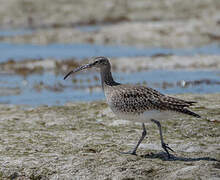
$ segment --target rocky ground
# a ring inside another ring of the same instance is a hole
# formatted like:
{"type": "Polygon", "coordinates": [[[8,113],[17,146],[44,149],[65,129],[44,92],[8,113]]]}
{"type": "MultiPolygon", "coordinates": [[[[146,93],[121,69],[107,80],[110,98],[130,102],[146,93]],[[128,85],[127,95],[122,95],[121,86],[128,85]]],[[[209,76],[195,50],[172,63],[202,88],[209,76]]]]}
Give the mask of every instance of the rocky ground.
{"type": "Polygon", "coordinates": [[[36,108],[32,108],[27,106],[1,105],[0,116],[0,178],[21,179],[180,179],[220,179],[220,115],[219,106],[220,94],[204,95],[192,95],[188,94],[177,96],[181,98],[198,101],[198,104],[192,109],[203,117],[200,119],[179,115],[177,117],[163,121],[162,124],[165,140],[174,151],[170,160],[162,151],[160,144],[159,134],[156,125],[151,123],[147,124],[147,137],[138,151],[138,156],[121,154],[121,152],[130,150],[135,144],[141,133],[141,124],[117,119],[104,102],[80,103],[74,104],[70,103],[64,106],[49,107],[43,106],[36,108]]]}

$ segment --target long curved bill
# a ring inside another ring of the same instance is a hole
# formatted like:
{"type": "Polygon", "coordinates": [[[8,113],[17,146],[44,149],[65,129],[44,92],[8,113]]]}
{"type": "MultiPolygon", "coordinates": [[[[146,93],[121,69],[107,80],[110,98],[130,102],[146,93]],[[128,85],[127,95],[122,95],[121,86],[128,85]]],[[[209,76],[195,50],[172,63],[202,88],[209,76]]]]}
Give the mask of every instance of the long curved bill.
{"type": "Polygon", "coordinates": [[[92,67],[93,63],[89,64],[87,64],[79,67],[74,70],[70,71],[64,78],[64,80],[70,75],[73,73],[75,73],[84,69],[86,69],[92,67]]]}

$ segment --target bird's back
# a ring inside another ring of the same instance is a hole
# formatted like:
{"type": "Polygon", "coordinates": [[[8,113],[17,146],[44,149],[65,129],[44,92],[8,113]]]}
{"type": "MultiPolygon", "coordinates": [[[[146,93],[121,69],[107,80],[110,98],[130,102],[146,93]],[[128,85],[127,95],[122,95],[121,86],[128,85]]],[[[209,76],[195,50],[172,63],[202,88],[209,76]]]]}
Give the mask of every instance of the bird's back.
{"type": "Polygon", "coordinates": [[[196,117],[201,117],[193,112],[187,109],[196,102],[191,101],[187,101],[165,95],[151,88],[145,86],[133,85],[123,85],[121,84],[116,86],[106,86],[104,89],[107,102],[115,114],[121,116],[125,118],[130,119],[141,116],[143,118],[147,117],[156,119],[158,116],[162,117],[167,114],[171,114],[174,112],[182,113],[196,117]]]}

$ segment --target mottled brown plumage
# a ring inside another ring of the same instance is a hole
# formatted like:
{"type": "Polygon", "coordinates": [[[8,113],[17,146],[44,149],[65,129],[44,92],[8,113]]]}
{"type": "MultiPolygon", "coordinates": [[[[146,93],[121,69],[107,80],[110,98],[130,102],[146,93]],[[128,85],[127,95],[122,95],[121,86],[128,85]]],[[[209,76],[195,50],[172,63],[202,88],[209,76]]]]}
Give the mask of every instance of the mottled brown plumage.
{"type": "Polygon", "coordinates": [[[95,57],[93,62],[80,67],[68,73],[64,78],[65,79],[71,74],[87,68],[95,67],[100,69],[102,85],[106,98],[107,102],[114,113],[118,116],[125,119],[142,122],[143,131],[140,139],[137,144],[131,152],[127,152],[130,154],[135,154],[138,147],[146,135],[146,131],[145,127],[144,122],[149,121],[156,123],[159,128],[162,148],[166,151],[169,159],[170,157],[168,150],[174,151],[166,145],[163,140],[161,125],[158,120],[164,120],[168,118],[173,113],[180,113],[193,116],[199,118],[199,115],[187,109],[196,102],[192,101],[187,101],[165,95],[151,88],[145,86],[120,84],[120,83],[114,81],[111,72],[111,66],[107,57],[95,57]]]}
{"type": "Polygon", "coordinates": [[[195,102],[191,101],[187,101],[165,95],[151,88],[145,86],[133,85],[127,85],[117,84],[119,85],[109,86],[104,85],[105,96],[106,94],[107,101],[111,108],[118,109],[118,111],[121,111],[125,113],[135,113],[139,114],[149,110],[169,111],[173,111],[193,116],[197,117],[201,117],[190,110],[186,109],[195,103],[195,102]]]}

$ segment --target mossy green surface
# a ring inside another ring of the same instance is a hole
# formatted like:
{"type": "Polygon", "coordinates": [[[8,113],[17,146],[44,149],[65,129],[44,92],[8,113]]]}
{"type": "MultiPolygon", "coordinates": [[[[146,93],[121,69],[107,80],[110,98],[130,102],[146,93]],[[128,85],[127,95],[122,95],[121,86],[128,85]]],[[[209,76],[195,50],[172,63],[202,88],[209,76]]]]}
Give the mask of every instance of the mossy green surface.
{"type": "Polygon", "coordinates": [[[141,134],[141,125],[138,123],[132,123],[128,121],[119,120],[110,110],[104,102],[78,103],[73,103],[62,106],[55,106],[51,107],[43,106],[37,108],[33,108],[26,106],[1,105],[0,116],[0,179],[18,178],[29,179],[209,179],[220,178],[220,94],[198,95],[193,95],[187,94],[177,96],[184,99],[196,100],[199,103],[192,109],[203,117],[200,119],[179,115],[175,118],[163,121],[162,124],[165,141],[168,145],[176,151],[173,154],[172,159],[168,160],[162,151],[160,144],[159,134],[156,125],[151,123],[146,124],[147,132],[147,137],[138,151],[138,156],[126,155],[119,153],[130,150],[134,145],[141,134]]]}

